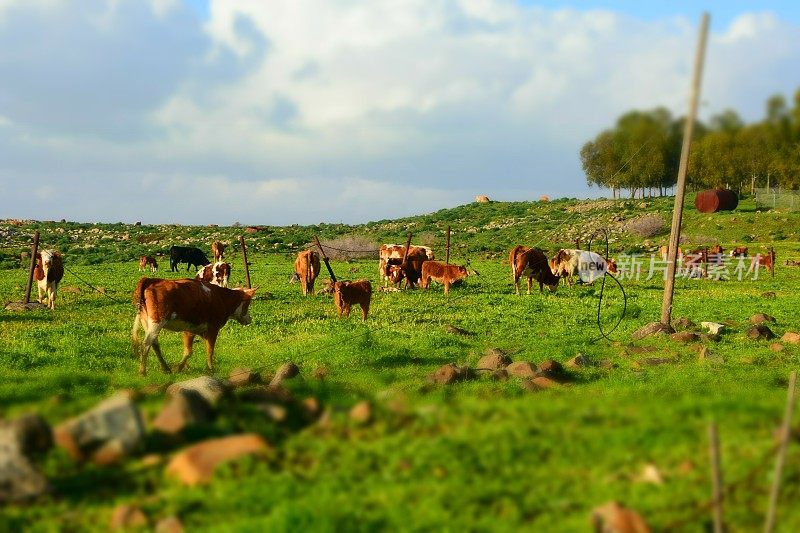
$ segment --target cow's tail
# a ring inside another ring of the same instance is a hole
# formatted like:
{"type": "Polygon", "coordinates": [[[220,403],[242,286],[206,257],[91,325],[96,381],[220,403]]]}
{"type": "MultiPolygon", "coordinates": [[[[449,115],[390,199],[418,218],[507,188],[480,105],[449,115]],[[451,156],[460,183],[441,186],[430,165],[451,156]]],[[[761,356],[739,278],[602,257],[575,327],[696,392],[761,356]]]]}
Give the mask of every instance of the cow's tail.
{"type": "Polygon", "coordinates": [[[516,282],[517,278],[517,257],[521,250],[523,246],[517,245],[512,251],[510,255],[510,259],[512,274],[512,281],[516,282]]]}

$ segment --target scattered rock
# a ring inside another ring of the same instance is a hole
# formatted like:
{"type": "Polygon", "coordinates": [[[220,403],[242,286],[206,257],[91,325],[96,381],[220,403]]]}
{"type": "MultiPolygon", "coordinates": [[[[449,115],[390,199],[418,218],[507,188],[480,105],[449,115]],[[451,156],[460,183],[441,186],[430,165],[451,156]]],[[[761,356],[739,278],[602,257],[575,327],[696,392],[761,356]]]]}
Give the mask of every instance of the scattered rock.
{"type": "Polygon", "coordinates": [[[782,344],[778,343],[774,343],[770,344],[769,349],[774,352],[779,352],[783,351],[785,347],[782,344]]]}
{"type": "Polygon", "coordinates": [[[767,339],[766,340],[775,338],[774,333],[770,329],[770,328],[762,324],[763,325],[755,325],[748,328],[747,333],[747,337],[753,340],[767,339]]]}
{"type": "Polygon", "coordinates": [[[592,525],[595,531],[605,533],[650,533],[650,529],[642,517],[636,512],[626,507],[618,502],[613,501],[596,508],[592,511],[591,520],[592,525]]]}
{"type": "Polygon", "coordinates": [[[658,322],[654,322],[647,325],[634,332],[632,335],[632,340],[639,340],[649,336],[656,335],[670,334],[676,332],[671,326],[658,322]]]}
{"type": "Polygon", "coordinates": [[[9,442],[0,444],[0,505],[9,502],[21,503],[33,500],[43,495],[49,491],[49,484],[47,480],[16,447],[16,443],[9,442]]]}
{"type": "Polygon", "coordinates": [[[111,530],[127,529],[140,528],[144,528],[148,526],[148,520],[146,516],[138,507],[123,504],[118,506],[113,510],[109,526],[111,530]]]}
{"type": "Polygon", "coordinates": [[[152,424],[154,429],[167,434],[175,434],[181,432],[187,427],[197,424],[210,422],[213,418],[213,408],[196,390],[180,389],[167,397],[161,411],[152,424]]]}
{"type": "Polygon", "coordinates": [[[503,368],[512,363],[511,358],[500,350],[496,349],[491,349],[479,360],[476,366],[477,370],[487,370],[492,371],[503,368]]]}
{"type": "Polygon", "coordinates": [[[169,396],[175,395],[181,390],[185,390],[194,391],[198,394],[212,407],[216,407],[220,400],[227,394],[228,390],[224,383],[220,380],[211,376],[204,375],[196,378],[175,383],[171,385],[167,388],[166,393],[169,396]]]}
{"type": "Polygon", "coordinates": [[[433,384],[438,385],[444,385],[451,384],[458,381],[463,381],[472,377],[472,372],[470,368],[466,367],[460,367],[452,363],[442,366],[429,376],[428,381],[433,384]]]}
{"type": "Polygon", "coordinates": [[[462,336],[471,336],[474,334],[473,333],[453,325],[449,325],[445,328],[448,333],[449,333],[462,336]]]}
{"type": "Polygon", "coordinates": [[[568,377],[562,365],[558,362],[552,359],[547,359],[540,364],[537,372],[537,376],[541,376],[560,382],[565,381],[568,377]]]}
{"type": "Polygon", "coordinates": [[[208,482],[212,478],[214,471],[219,465],[247,455],[253,455],[264,454],[269,450],[269,446],[261,436],[253,434],[243,434],[204,441],[181,451],[171,460],[166,469],[167,475],[172,476],[185,485],[195,485],[208,482]]]}
{"type": "Polygon", "coordinates": [[[682,331],[670,335],[670,339],[677,342],[681,342],[686,343],[698,341],[699,337],[697,334],[690,331],[682,331]]]}
{"type": "Polygon", "coordinates": [[[53,443],[52,431],[48,423],[38,414],[29,413],[21,416],[11,421],[0,421],[0,448],[8,448],[28,457],[46,452],[52,447],[53,443]]]}
{"type": "Polygon", "coordinates": [[[750,320],[752,324],[756,324],[757,325],[762,324],[766,322],[775,323],[776,319],[773,316],[762,313],[758,313],[753,315],[750,320]]]}
{"type": "Polygon", "coordinates": [[[158,521],[155,527],[155,533],[183,533],[184,529],[182,522],[175,516],[169,516],[158,521]]]}
{"type": "Polygon", "coordinates": [[[596,363],[587,356],[583,354],[577,354],[577,355],[568,361],[567,360],[566,366],[574,369],[590,367],[596,366],[596,363]]]}
{"type": "Polygon", "coordinates": [[[767,291],[769,292],[765,292],[761,295],[763,298],[772,299],[776,298],[776,293],[772,291],[767,291]]]}
{"type": "Polygon", "coordinates": [[[720,323],[712,322],[701,322],[701,326],[709,331],[709,333],[717,335],[724,331],[725,325],[720,323]]]}
{"type": "Polygon", "coordinates": [[[520,361],[509,364],[505,369],[508,376],[511,376],[527,378],[532,378],[536,376],[537,368],[535,364],[525,361],[520,361]]]}
{"type": "Polygon", "coordinates": [[[74,460],[83,461],[89,459],[100,465],[113,463],[130,454],[138,447],[144,436],[144,426],[141,415],[135,403],[125,395],[119,394],[105,400],[89,411],[78,417],[69,420],[57,426],[54,430],[54,438],[56,443],[67,451],[74,460]]]}
{"type": "Polygon", "coordinates": [[[480,203],[489,203],[490,201],[489,197],[484,195],[479,195],[475,197],[475,202],[480,203]]]}
{"type": "Polygon", "coordinates": [[[560,387],[562,385],[560,383],[554,380],[544,376],[539,376],[529,379],[527,379],[522,382],[522,386],[526,389],[533,392],[545,389],[556,388],[560,387]]]}
{"type": "Polygon", "coordinates": [[[285,380],[291,379],[299,375],[299,367],[292,362],[287,362],[280,367],[271,381],[270,386],[278,385],[285,380]]]}
{"type": "Polygon", "coordinates": [[[349,416],[352,421],[358,424],[364,425],[370,423],[373,417],[373,410],[371,404],[367,401],[361,401],[352,407],[349,412],[349,416]]]}
{"type": "Polygon", "coordinates": [[[781,341],[792,344],[800,344],[800,334],[795,332],[787,332],[781,337],[781,341]]]}
{"type": "Polygon", "coordinates": [[[690,319],[686,317],[681,317],[672,321],[672,326],[675,331],[682,331],[690,329],[696,328],[696,324],[690,319]]]}
{"type": "Polygon", "coordinates": [[[251,371],[249,368],[238,367],[233,369],[230,373],[228,378],[228,382],[231,387],[239,387],[248,385],[256,382],[259,376],[251,371]]]}

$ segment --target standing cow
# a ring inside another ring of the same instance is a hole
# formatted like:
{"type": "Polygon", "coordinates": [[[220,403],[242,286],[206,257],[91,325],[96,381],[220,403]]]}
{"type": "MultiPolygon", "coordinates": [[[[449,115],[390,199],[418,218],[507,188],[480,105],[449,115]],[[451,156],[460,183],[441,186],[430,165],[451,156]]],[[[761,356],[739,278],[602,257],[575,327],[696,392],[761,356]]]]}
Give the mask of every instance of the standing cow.
{"type": "Polygon", "coordinates": [[[467,277],[468,273],[467,268],[463,266],[451,265],[436,261],[426,261],[422,263],[421,272],[421,280],[420,284],[423,289],[428,289],[431,279],[444,285],[444,294],[448,295],[451,284],[455,283],[467,277]]]}
{"type": "Polygon", "coordinates": [[[527,276],[527,294],[531,295],[532,281],[534,278],[539,284],[540,292],[543,292],[543,285],[547,285],[551,292],[555,292],[558,286],[560,278],[555,275],[551,269],[547,258],[541,250],[518,245],[510,251],[509,257],[516,294],[520,295],[519,286],[519,280],[522,275],[527,276]]]}
{"type": "Polygon", "coordinates": [[[45,294],[47,298],[47,305],[49,309],[54,309],[58,286],[64,274],[63,260],[60,253],[52,250],[44,250],[36,254],[36,265],[34,269],[34,279],[36,279],[39,296],[38,301],[43,304],[45,294]]]}
{"type": "Polygon", "coordinates": [[[171,271],[177,271],[178,263],[187,263],[187,272],[191,266],[198,268],[210,263],[210,262],[202,251],[195,247],[173,246],[170,249],[170,261],[171,271]]]}
{"type": "Polygon", "coordinates": [[[314,292],[314,283],[320,272],[320,258],[317,252],[310,250],[305,250],[298,254],[294,264],[295,273],[294,278],[300,281],[302,291],[304,296],[314,292]]]}
{"type": "Polygon", "coordinates": [[[245,326],[252,323],[248,308],[256,289],[229,289],[192,279],[171,280],[152,278],[141,278],[133,295],[133,302],[137,309],[132,330],[133,351],[140,359],[139,373],[145,376],[147,354],[152,346],[164,373],[171,373],[171,369],[164,360],[158,340],[161,329],[183,333],[184,354],[177,367],[178,372],[183,370],[192,352],[192,346],[195,336],[199,335],[205,340],[207,356],[207,369],[212,372],[215,343],[220,330],[231,317],[245,326]],[[138,334],[140,327],[144,332],[144,339],[140,342],[138,334]]]}
{"type": "Polygon", "coordinates": [[[224,258],[225,245],[220,241],[214,241],[211,246],[212,254],[214,258],[214,262],[217,263],[223,260],[224,258]]]}
{"type": "Polygon", "coordinates": [[[382,281],[386,284],[398,285],[402,279],[406,279],[406,288],[412,287],[420,280],[422,263],[425,261],[434,259],[434,253],[430,247],[410,245],[407,256],[404,257],[406,250],[404,245],[390,244],[385,244],[380,247],[379,254],[379,272],[382,281]]]}
{"type": "Polygon", "coordinates": [[[157,262],[155,258],[151,256],[147,255],[140,256],[139,265],[139,272],[146,270],[148,267],[152,272],[156,272],[158,268],[157,262]]]}
{"type": "Polygon", "coordinates": [[[199,280],[214,284],[218,286],[228,288],[231,269],[231,264],[221,261],[207,265],[198,270],[196,277],[199,280]]]}
{"type": "Polygon", "coordinates": [[[334,290],[334,299],[340,319],[343,315],[349,317],[352,305],[357,304],[361,306],[363,322],[367,320],[372,291],[371,283],[366,279],[353,282],[347,281],[338,281],[333,284],[334,290]]]}

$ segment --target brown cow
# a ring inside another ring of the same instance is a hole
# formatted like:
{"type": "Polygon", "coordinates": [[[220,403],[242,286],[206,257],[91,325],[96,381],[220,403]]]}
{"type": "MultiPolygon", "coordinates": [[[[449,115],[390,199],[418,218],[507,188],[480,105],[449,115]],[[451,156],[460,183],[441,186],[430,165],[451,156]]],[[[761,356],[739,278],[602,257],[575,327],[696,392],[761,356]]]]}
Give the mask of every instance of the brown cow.
{"type": "Polygon", "coordinates": [[[151,256],[147,255],[140,256],[139,265],[139,272],[144,271],[148,266],[151,272],[157,272],[158,266],[155,258],[151,256]]]}
{"type": "Polygon", "coordinates": [[[773,278],[775,274],[774,271],[776,260],[776,255],[773,248],[769,253],[765,254],[757,253],[751,260],[751,264],[748,273],[754,272],[760,266],[766,267],[773,278]]]}
{"type": "Polygon", "coordinates": [[[44,303],[44,296],[46,295],[48,309],[55,309],[55,302],[59,283],[63,277],[64,273],[63,258],[59,252],[51,250],[44,250],[36,254],[36,265],[34,269],[34,279],[36,280],[39,295],[38,299],[40,303],[44,303]]]}
{"type": "Polygon", "coordinates": [[[421,288],[428,289],[431,279],[444,285],[444,294],[448,295],[451,284],[463,279],[469,275],[466,267],[446,264],[436,261],[426,261],[422,263],[421,282],[421,288]]]}
{"type": "MultiPolygon", "coordinates": [[[[661,246],[659,251],[661,256],[662,256],[663,261],[667,261],[668,257],[668,246],[664,245],[666,246],[661,246]]],[[[683,257],[683,252],[681,247],[678,247],[676,259],[681,260],[683,257]]]]}
{"type": "Polygon", "coordinates": [[[219,241],[213,241],[211,247],[214,262],[217,263],[223,260],[224,258],[225,245],[219,241]]]}
{"type": "Polygon", "coordinates": [[[532,280],[535,279],[539,284],[540,292],[543,292],[543,285],[547,284],[549,289],[552,293],[557,289],[560,279],[554,274],[550,268],[548,260],[541,250],[534,248],[529,248],[519,245],[511,250],[509,257],[516,294],[519,295],[519,280],[522,275],[527,276],[527,294],[531,294],[532,280]]]}
{"type": "Polygon", "coordinates": [[[391,283],[397,285],[405,276],[406,280],[406,288],[413,286],[417,283],[421,274],[421,265],[423,261],[435,259],[434,254],[431,248],[423,246],[417,246],[413,245],[409,246],[408,255],[405,259],[405,266],[403,262],[405,251],[405,245],[385,244],[380,247],[379,254],[379,272],[382,281],[386,284],[391,283]],[[391,266],[404,266],[402,273],[394,268],[394,276],[391,275],[391,266]]]}
{"type": "Polygon", "coordinates": [[[196,278],[203,281],[214,284],[218,286],[227,288],[229,284],[229,279],[231,271],[231,265],[223,261],[222,261],[206,265],[199,269],[196,278]]]}
{"type": "Polygon", "coordinates": [[[735,247],[730,253],[731,258],[732,257],[747,257],[748,253],[748,248],[746,247],[735,247]]]}
{"type": "Polygon", "coordinates": [[[249,306],[256,289],[229,289],[192,279],[171,280],[152,278],[141,278],[133,295],[133,302],[137,309],[132,330],[132,340],[135,354],[140,358],[139,374],[146,375],[146,356],[152,347],[164,372],[171,372],[162,355],[158,337],[162,329],[183,332],[184,355],[177,367],[178,372],[183,370],[192,352],[192,343],[197,334],[205,340],[207,356],[207,369],[213,371],[213,359],[215,343],[220,330],[231,317],[244,325],[250,324],[249,306]],[[144,338],[140,344],[138,333],[140,326],[144,331],[144,338]]]}
{"type": "Polygon", "coordinates": [[[294,264],[295,274],[296,278],[301,282],[301,288],[304,296],[314,292],[314,283],[320,272],[320,258],[317,252],[310,250],[305,250],[298,254],[294,264]]]}
{"type": "Polygon", "coordinates": [[[334,299],[337,309],[339,318],[343,315],[349,317],[352,304],[360,304],[362,311],[362,317],[365,322],[367,319],[372,291],[371,283],[364,279],[353,282],[347,281],[338,281],[334,283],[334,299]]]}

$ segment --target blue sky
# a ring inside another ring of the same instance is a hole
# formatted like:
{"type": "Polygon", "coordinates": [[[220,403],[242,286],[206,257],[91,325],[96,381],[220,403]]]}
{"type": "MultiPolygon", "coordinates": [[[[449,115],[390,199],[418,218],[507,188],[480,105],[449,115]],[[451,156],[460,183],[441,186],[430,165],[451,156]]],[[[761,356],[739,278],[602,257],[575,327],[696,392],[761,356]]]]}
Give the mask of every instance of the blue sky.
{"type": "Polygon", "coordinates": [[[536,199],[539,195],[585,197],[607,192],[587,188],[578,157],[579,148],[626,111],[664,106],[677,115],[684,114],[698,23],[703,6],[713,15],[700,108],[703,118],[733,107],[748,121],[760,119],[767,98],[777,92],[789,97],[800,87],[800,3],[733,1],[702,5],[691,2],[536,2],[505,0],[404,1],[228,0],[213,5],[201,0],[5,0],[0,3],[0,175],[0,217],[68,220],[277,224],[366,221],[421,213],[468,202],[479,193],[500,200],[536,199]]]}

